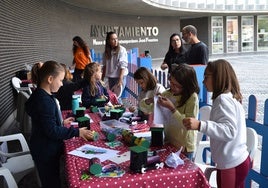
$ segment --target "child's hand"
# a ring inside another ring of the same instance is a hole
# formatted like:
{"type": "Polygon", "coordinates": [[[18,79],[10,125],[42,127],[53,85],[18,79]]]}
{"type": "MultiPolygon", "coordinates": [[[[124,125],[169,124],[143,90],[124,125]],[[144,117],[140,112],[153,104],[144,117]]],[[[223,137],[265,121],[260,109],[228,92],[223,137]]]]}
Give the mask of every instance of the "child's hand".
{"type": "Polygon", "coordinates": [[[167,98],[165,97],[159,96],[158,98],[158,102],[157,100],[158,104],[160,104],[162,106],[167,108],[171,110],[171,111],[175,109],[175,107],[173,103],[167,98]]]}
{"type": "Polygon", "coordinates": [[[135,106],[131,106],[130,108],[129,106],[129,111],[131,112],[135,112],[136,108],[135,106]]]}
{"type": "Polygon", "coordinates": [[[200,130],[200,126],[201,122],[198,120],[194,118],[186,118],[184,119],[183,120],[183,124],[187,130],[200,130]]]}
{"type": "Polygon", "coordinates": [[[146,100],[145,98],[145,103],[148,105],[154,103],[154,98],[147,98],[146,100]]]}
{"type": "Polygon", "coordinates": [[[83,139],[87,141],[91,139],[92,137],[92,132],[85,127],[81,128],[79,128],[79,136],[83,138],[83,139]]]}
{"type": "Polygon", "coordinates": [[[109,98],[107,96],[103,95],[99,97],[101,98],[99,99],[103,99],[107,100],[109,98]]]}
{"type": "Polygon", "coordinates": [[[64,121],[63,119],[63,124],[66,125],[72,124],[70,123],[72,122],[76,119],[73,117],[70,117],[66,118],[64,121]]]}

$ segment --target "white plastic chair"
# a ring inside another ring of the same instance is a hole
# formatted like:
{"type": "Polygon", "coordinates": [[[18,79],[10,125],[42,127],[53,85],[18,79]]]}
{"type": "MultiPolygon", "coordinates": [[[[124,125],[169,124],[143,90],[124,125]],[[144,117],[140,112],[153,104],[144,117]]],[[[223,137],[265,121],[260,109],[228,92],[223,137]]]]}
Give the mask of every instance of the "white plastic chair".
{"type": "Polygon", "coordinates": [[[258,135],[257,133],[253,128],[247,127],[247,145],[250,158],[253,163],[254,157],[255,155],[257,150],[258,144],[258,135]]]}
{"type": "Polygon", "coordinates": [[[8,169],[4,167],[0,167],[0,176],[3,176],[5,181],[6,182],[2,182],[7,184],[7,188],[18,188],[17,184],[14,178],[11,173],[8,169]]]}
{"type": "Polygon", "coordinates": [[[27,140],[29,140],[31,133],[32,128],[31,117],[26,113],[25,108],[25,103],[28,99],[30,96],[27,92],[23,91],[21,91],[18,93],[17,102],[17,114],[16,119],[19,123],[19,125],[21,132],[27,140]]]}
{"type": "MultiPolygon", "coordinates": [[[[210,163],[212,161],[207,161],[207,159],[203,159],[203,154],[205,151],[207,156],[208,154],[209,156],[210,152],[204,149],[209,148],[210,148],[210,142],[208,136],[206,140],[202,140],[203,136],[203,134],[199,132],[198,131],[197,140],[197,144],[194,158],[194,162],[204,173],[207,167],[214,167],[209,165],[206,163],[210,163]]],[[[213,108],[209,105],[205,105],[207,106],[202,106],[199,110],[199,120],[205,121],[209,120],[210,116],[211,108],[213,108]]],[[[211,179],[213,180],[215,179],[216,181],[216,177],[214,173],[213,172],[211,179]]],[[[212,181],[212,187],[215,185],[212,181]]],[[[208,156],[207,157],[208,159],[208,156]]]]}
{"type": "Polygon", "coordinates": [[[12,85],[17,92],[18,93],[21,91],[26,91],[30,93],[28,94],[32,94],[31,88],[29,87],[22,87],[19,85],[23,82],[17,77],[13,77],[11,81],[12,83],[12,85]]]}
{"type": "Polygon", "coordinates": [[[0,136],[0,142],[7,142],[18,140],[21,146],[21,151],[17,152],[10,153],[9,151],[0,151],[0,156],[6,157],[7,159],[6,160],[1,162],[3,167],[7,168],[11,172],[14,177],[14,178],[17,183],[26,175],[34,171],[36,174],[37,180],[39,180],[39,177],[35,168],[34,162],[30,153],[30,151],[27,143],[24,137],[21,133],[17,133],[19,134],[15,134],[4,136],[0,136]]]}
{"type": "MultiPolygon", "coordinates": [[[[256,132],[253,128],[247,127],[247,141],[246,143],[248,148],[246,149],[248,150],[251,161],[252,162],[253,162],[255,154],[257,150],[258,142],[258,136],[256,132]]],[[[206,166],[204,173],[205,175],[212,187],[217,187],[216,178],[216,168],[212,166],[206,166]]]]}
{"type": "MultiPolygon", "coordinates": [[[[203,135],[203,133],[199,132],[197,133],[196,150],[194,156],[194,162],[200,163],[204,163],[202,157],[202,156],[203,151],[208,144],[208,148],[209,146],[209,141],[202,141],[203,135]]],[[[212,107],[208,105],[206,106],[202,106],[199,110],[199,120],[200,120],[204,121],[209,120],[210,116],[211,108],[212,107]]]]}

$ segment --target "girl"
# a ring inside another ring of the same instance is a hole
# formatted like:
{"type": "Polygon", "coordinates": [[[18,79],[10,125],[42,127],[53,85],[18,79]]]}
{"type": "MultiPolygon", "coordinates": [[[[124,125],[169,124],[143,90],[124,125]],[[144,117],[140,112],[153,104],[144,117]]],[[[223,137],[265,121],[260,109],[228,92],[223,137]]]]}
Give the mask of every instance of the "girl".
{"type": "Polygon", "coordinates": [[[31,72],[31,80],[34,88],[36,88],[38,76],[37,75],[40,68],[42,67],[43,63],[44,62],[39,62],[35,63],[32,67],[31,72]]]}
{"type": "MultiPolygon", "coordinates": [[[[163,92],[166,89],[161,84],[157,83],[157,81],[153,74],[146,68],[145,67],[141,67],[137,69],[134,74],[134,79],[138,84],[141,88],[141,91],[139,92],[138,99],[138,109],[139,115],[143,116],[148,114],[148,113],[152,112],[153,106],[153,104],[149,102],[152,101],[153,103],[153,100],[154,96],[163,92]],[[149,105],[145,104],[145,99],[146,101],[149,105]]],[[[130,110],[130,111],[134,111],[136,110],[133,106],[130,110]]]]}
{"type": "Polygon", "coordinates": [[[72,97],[75,91],[77,91],[88,85],[88,82],[83,78],[75,82],[72,81],[73,76],[72,75],[69,70],[65,64],[60,64],[64,67],[65,71],[65,76],[63,80],[63,86],[59,88],[58,92],[55,95],[59,102],[62,111],[63,110],[68,110],[72,109],[72,97]]]}
{"type": "Polygon", "coordinates": [[[198,130],[210,137],[210,144],[212,159],[216,164],[217,172],[217,184],[219,188],[245,188],[245,179],[250,168],[250,159],[246,144],[246,130],[245,113],[241,104],[242,98],[238,81],[235,73],[231,65],[226,60],[220,59],[212,62],[209,62],[205,70],[203,82],[209,92],[213,92],[212,97],[213,103],[209,121],[202,121],[192,118],[187,118],[182,121],[188,130],[198,130]]]}
{"type": "Polygon", "coordinates": [[[126,84],[126,76],[128,73],[128,61],[127,52],[125,48],[119,44],[118,38],[115,32],[108,32],[106,37],[105,50],[103,59],[104,73],[103,77],[107,77],[108,79],[109,89],[113,91],[114,89],[117,90],[113,87],[122,87],[122,89],[124,89],[126,84]]]}
{"type": "Polygon", "coordinates": [[[91,54],[90,53],[89,48],[86,43],[81,37],[77,36],[76,35],[73,39],[73,50],[72,48],[73,54],[73,65],[75,69],[73,75],[73,81],[76,81],[81,79],[81,76],[84,70],[86,65],[92,62],[91,54]]]}
{"type": "Polygon", "coordinates": [[[173,66],[176,66],[177,64],[186,63],[186,59],[185,54],[186,51],[184,46],[183,45],[182,39],[180,35],[176,33],[175,33],[170,36],[169,48],[168,51],[165,56],[163,63],[161,65],[161,69],[164,70],[168,68],[168,73],[170,73],[173,66]]]}
{"type": "Polygon", "coordinates": [[[87,65],[84,72],[84,80],[85,78],[88,82],[90,84],[83,88],[82,97],[82,105],[87,108],[88,108],[92,105],[93,106],[99,106],[97,107],[104,106],[108,101],[109,103],[109,95],[106,88],[105,88],[101,82],[102,74],[102,72],[101,65],[97,63],[92,63],[88,65],[87,65]],[[98,101],[97,99],[103,99],[102,101],[98,101]]]}
{"type": "Polygon", "coordinates": [[[193,154],[195,150],[196,142],[197,132],[192,130],[188,130],[183,126],[182,121],[185,117],[197,117],[199,110],[199,102],[198,98],[199,88],[196,75],[194,68],[186,64],[180,64],[171,71],[169,80],[170,82],[170,89],[166,90],[159,96],[157,101],[159,105],[166,108],[170,110],[171,115],[164,125],[165,143],[169,143],[179,149],[182,145],[183,149],[183,154],[187,156],[189,159],[193,159],[193,154]]]}
{"type": "MultiPolygon", "coordinates": [[[[26,110],[32,121],[32,132],[29,145],[32,156],[37,168],[43,188],[60,188],[60,157],[63,153],[63,140],[71,138],[75,136],[79,136],[85,139],[90,138],[90,131],[85,128],[76,129],[72,127],[68,128],[62,126],[61,116],[55,99],[52,93],[57,91],[62,85],[62,81],[64,78],[65,72],[63,67],[58,63],[54,61],[46,61],[38,71],[37,77],[37,87],[25,104],[26,110]]],[[[67,124],[74,120],[72,118],[68,118],[62,123],[67,124]]]]}

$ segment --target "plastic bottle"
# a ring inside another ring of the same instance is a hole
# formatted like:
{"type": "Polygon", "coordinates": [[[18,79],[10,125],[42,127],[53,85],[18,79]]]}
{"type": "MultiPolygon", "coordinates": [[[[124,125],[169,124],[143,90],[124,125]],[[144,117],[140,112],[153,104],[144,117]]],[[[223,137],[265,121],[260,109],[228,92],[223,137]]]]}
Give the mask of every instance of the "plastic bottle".
{"type": "Polygon", "coordinates": [[[79,107],[79,100],[77,95],[73,95],[72,98],[72,112],[75,116],[76,114],[76,109],[80,108],[79,107]]]}

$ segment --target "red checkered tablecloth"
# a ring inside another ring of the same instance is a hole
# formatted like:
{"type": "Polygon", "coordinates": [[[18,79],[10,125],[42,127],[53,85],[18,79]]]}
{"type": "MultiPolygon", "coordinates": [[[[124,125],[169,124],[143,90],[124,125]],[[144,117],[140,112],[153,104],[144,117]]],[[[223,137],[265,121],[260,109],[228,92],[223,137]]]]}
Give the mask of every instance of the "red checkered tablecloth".
{"type": "MultiPolygon", "coordinates": [[[[181,156],[184,160],[184,165],[179,165],[176,169],[165,167],[161,169],[147,171],[147,172],[143,174],[139,173],[134,173],[129,170],[130,161],[119,164],[122,169],[127,172],[122,177],[118,178],[110,177],[97,177],[92,175],[89,179],[85,180],[81,180],[81,176],[83,172],[88,171],[89,163],[89,159],[83,158],[68,154],[71,151],[85,144],[95,145],[99,147],[108,148],[105,142],[105,137],[100,131],[100,124],[99,126],[100,117],[96,114],[91,113],[90,116],[94,123],[91,123],[91,129],[100,132],[100,138],[96,141],[85,141],[81,138],[73,138],[65,141],[65,167],[66,177],[69,187],[72,188],[78,187],[81,188],[97,187],[95,188],[112,187],[162,187],[195,188],[210,187],[204,175],[200,169],[192,162],[183,156],[181,156]]],[[[160,159],[164,162],[167,156],[172,152],[176,152],[175,148],[168,145],[166,145],[160,148],[149,148],[152,150],[161,149],[165,148],[166,150],[159,153],[160,159]]],[[[123,145],[115,148],[115,149],[120,151],[120,154],[128,151],[128,147],[123,145]]],[[[107,160],[101,163],[105,165],[112,163],[111,161],[107,160]]],[[[66,117],[67,111],[62,114],[66,117]]]]}

